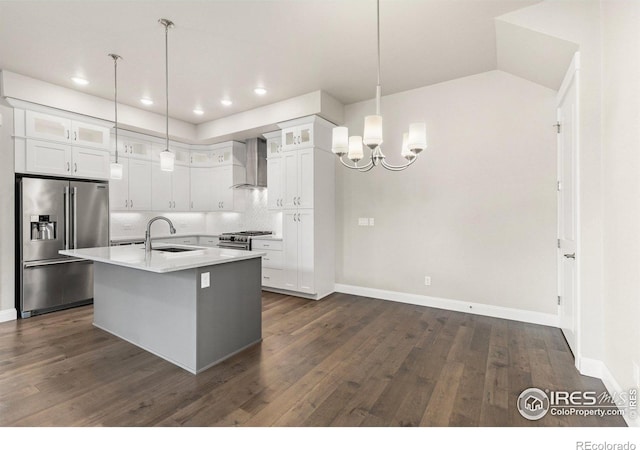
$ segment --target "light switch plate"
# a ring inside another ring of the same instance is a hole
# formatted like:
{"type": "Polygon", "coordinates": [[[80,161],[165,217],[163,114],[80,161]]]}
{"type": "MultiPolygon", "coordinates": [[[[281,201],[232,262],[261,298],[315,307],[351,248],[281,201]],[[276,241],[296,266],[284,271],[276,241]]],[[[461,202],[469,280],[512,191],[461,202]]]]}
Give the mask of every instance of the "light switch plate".
{"type": "Polygon", "coordinates": [[[358,221],[358,225],[361,226],[367,226],[369,225],[369,221],[368,218],[359,218],[358,221]]]}
{"type": "Polygon", "coordinates": [[[369,221],[369,226],[374,226],[374,218],[369,218],[368,223],[369,221]]]}
{"type": "Polygon", "coordinates": [[[206,288],[210,287],[210,272],[206,272],[201,274],[201,288],[206,288]]]}

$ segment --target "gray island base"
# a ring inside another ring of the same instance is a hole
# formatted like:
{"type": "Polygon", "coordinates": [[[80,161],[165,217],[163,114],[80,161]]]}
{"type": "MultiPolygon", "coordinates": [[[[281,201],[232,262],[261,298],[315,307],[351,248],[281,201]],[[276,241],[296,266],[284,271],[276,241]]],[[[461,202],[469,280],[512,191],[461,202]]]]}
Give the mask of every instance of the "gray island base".
{"type": "Polygon", "coordinates": [[[163,273],[158,273],[94,261],[94,325],[173,363],[194,375],[261,341],[261,258],[254,258],[163,273]],[[208,272],[210,286],[205,287],[208,272]]]}

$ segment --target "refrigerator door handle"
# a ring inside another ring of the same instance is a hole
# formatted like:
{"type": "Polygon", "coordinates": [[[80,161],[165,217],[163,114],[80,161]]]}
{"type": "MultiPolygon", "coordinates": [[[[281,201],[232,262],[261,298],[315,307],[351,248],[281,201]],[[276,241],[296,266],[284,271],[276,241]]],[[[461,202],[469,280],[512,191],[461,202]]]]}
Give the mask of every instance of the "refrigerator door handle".
{"type": "Polygon", "coordinates": [[[73,249],[77,249],[77,187],[74,186],[72,189],[73,207],[72,213],[73,229],[72,234],[73,232],[73,249]]]}
{"type": "Polygon", "coordinates": [[[86,260],[75,258],[68,258],[63,260],[43,261],[24,263],[24,269],[39,267],[56,265],[61,264],[68,264],[72,263],[83,262],[90,263],[90,260],[86,260]]]}
{"type": "Polygon", "coordinates": [[[69,188],[67,185],[64,189],[63,199],[64,197],[64,225],[65,229],[64,236],[64,249],[67,250],[69,249],[70,237],[70,210],[69,212],[70,207],[69,200],[70,202],[69,193],[69,188]]]}

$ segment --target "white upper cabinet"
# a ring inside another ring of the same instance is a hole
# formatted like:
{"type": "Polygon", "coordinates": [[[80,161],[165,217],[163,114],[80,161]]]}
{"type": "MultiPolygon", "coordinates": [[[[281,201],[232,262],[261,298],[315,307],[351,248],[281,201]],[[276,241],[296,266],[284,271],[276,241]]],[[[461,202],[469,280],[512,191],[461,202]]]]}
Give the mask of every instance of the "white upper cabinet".
{"type": "Polygon", "coordinates": [[[70,143],[74,145],[105,149],[109,149],[110,135],[110,128],[84,122],[33,111],[26,111],[26,118],[25,122],[26,130],[26,136],[32,138],[70,143]]]}
{"type": "Polygon", "coordinates": [[[39,173],[63,176],[71,176],[71,161],[72,157],[71,146],[65,144],[34,140],[27,140],[26,147],[26,172],[39,173]]]}
{"type": "Polygon", "coordinates": [[[267,182],[268,186],[267,191],[268,205],[268,209],[273,210],[280,210],[283,206],[283,158],[272,158],[267,160],[267,182]]]}
{"type": "Polygon", "coordinates": [[[105,179],[109,177],[109,153],[102,150],[80,147],[74,147],[66,144],[28,139],[26,143],[26,172],[31,173],[95,179],[105,179]]]}
{"type": "Polygon", "coordinates": [[[282,159],[283,163],[282,168],[282,195],[283,199],[282,206],[287,209],[302,208],[313,208],[314,202],[314,148],[308,148],[308,149],[291,152],[285,152],[282,159]]]}
{"type": "Polygon", "coordinates": [[[282,151],[288,151],[313,146],[313,136],[314,128],[313,124],[307,124],[289,128],[282,131],[282,151]]]}
{"type": "Polygon", "coordinates": [[[267,179],[268,209],[273,210],[280,210],[283,206],[283,176],[282,139],[282,135],[281,131],[270,132],[263,135],[266,139],[267,151],[267,179]]]}
{"type": "Polygon", "coordinates": [[[110,139],[110,129],[105,127],[75,121],[71,121],[71,130],[70,137],[73,145],[85,146],[105,149],[109,149],[110,139]]]}
{"type": "Polygon", "coordinates": [[[284,152],[312,147],[330,150],[331,146],[331,141],[332,129],[335,125],[317,116],[312,116],[277,124],[281,127],[282,150],[284,152]]]}
{"type": "Polygon", "coordinates": [[[98,179],[108,178],[110,174],[110,157],[107,151],[90,148],[78,147],[72,146],[72,175],[76,177],[80,177],[98,179]]]}
{"type": "Polygon", "coordinates": [[[70,142],[71,132],[71,120],[69,119],[31,111],[26,111],[26,137],[63,142],[67,143],[70,142]]]}
{"type": "Polygon", "coordinates": [[[152,159],[152,147],[150,142],[139,140],[119,137],[118,148],[119,156],[123,156],[131,158],[150,160],[152,159]]]}
{"type": "Polygon", "coordinates": [[[212,211],[243,211],[245,206],[244,201],[245,191],[232,188],[233,185],[246,182],[246,175],[244,167],[233,165],[217,167],[213,168],[213,204],[212,211]]]}
{"type": "Polygon", "coordinates": [[[190,199],[191,197],[190,210],[193,211],[202,211],[204,212],[213,210],[214,202],[214,169],[203,167],[192,167],[191,170],[190,186],[191,192],[190,199]]]}
{"type": "Polygon", "coordinates": [[[111,210],[124,211],[148,211],[152,209],[151,204],[151,162],[147,160],[143,160],[119,156],[119,162],[123,167],[123,177],[119,180],[110,180],[109,184],[110,204],[111,210]]]}
{"type": "Polygon", "coordinates": [[[176,164],[173,172],[161,171],[159,162],[152,162],[152,180],[151,184],[152,194],[152,210],[157,211],[169,211],[173,212],[188,211],[190,203],[189,195],[190,191],[189,180],[189,168],[182,166],[176,164]]]}

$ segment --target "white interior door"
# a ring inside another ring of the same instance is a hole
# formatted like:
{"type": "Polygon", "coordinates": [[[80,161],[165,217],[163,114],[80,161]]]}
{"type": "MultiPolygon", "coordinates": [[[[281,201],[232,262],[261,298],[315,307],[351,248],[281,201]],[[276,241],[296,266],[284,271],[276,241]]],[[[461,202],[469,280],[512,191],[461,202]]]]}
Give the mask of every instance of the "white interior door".
{"type": "Polygon", "coordinates": [[[560,325],[566,339],[574,355],[578,355],[579,312],[578,277],[577,265],[580,257],[577,252],[577,188],[578,184],[577,173],[578,133],[579,118],[578,111],[579,55],[576,54],[558,94],[557,103],[558,137],[557,141],[558,147],[558,281],[559,313],[560,325]]]}

